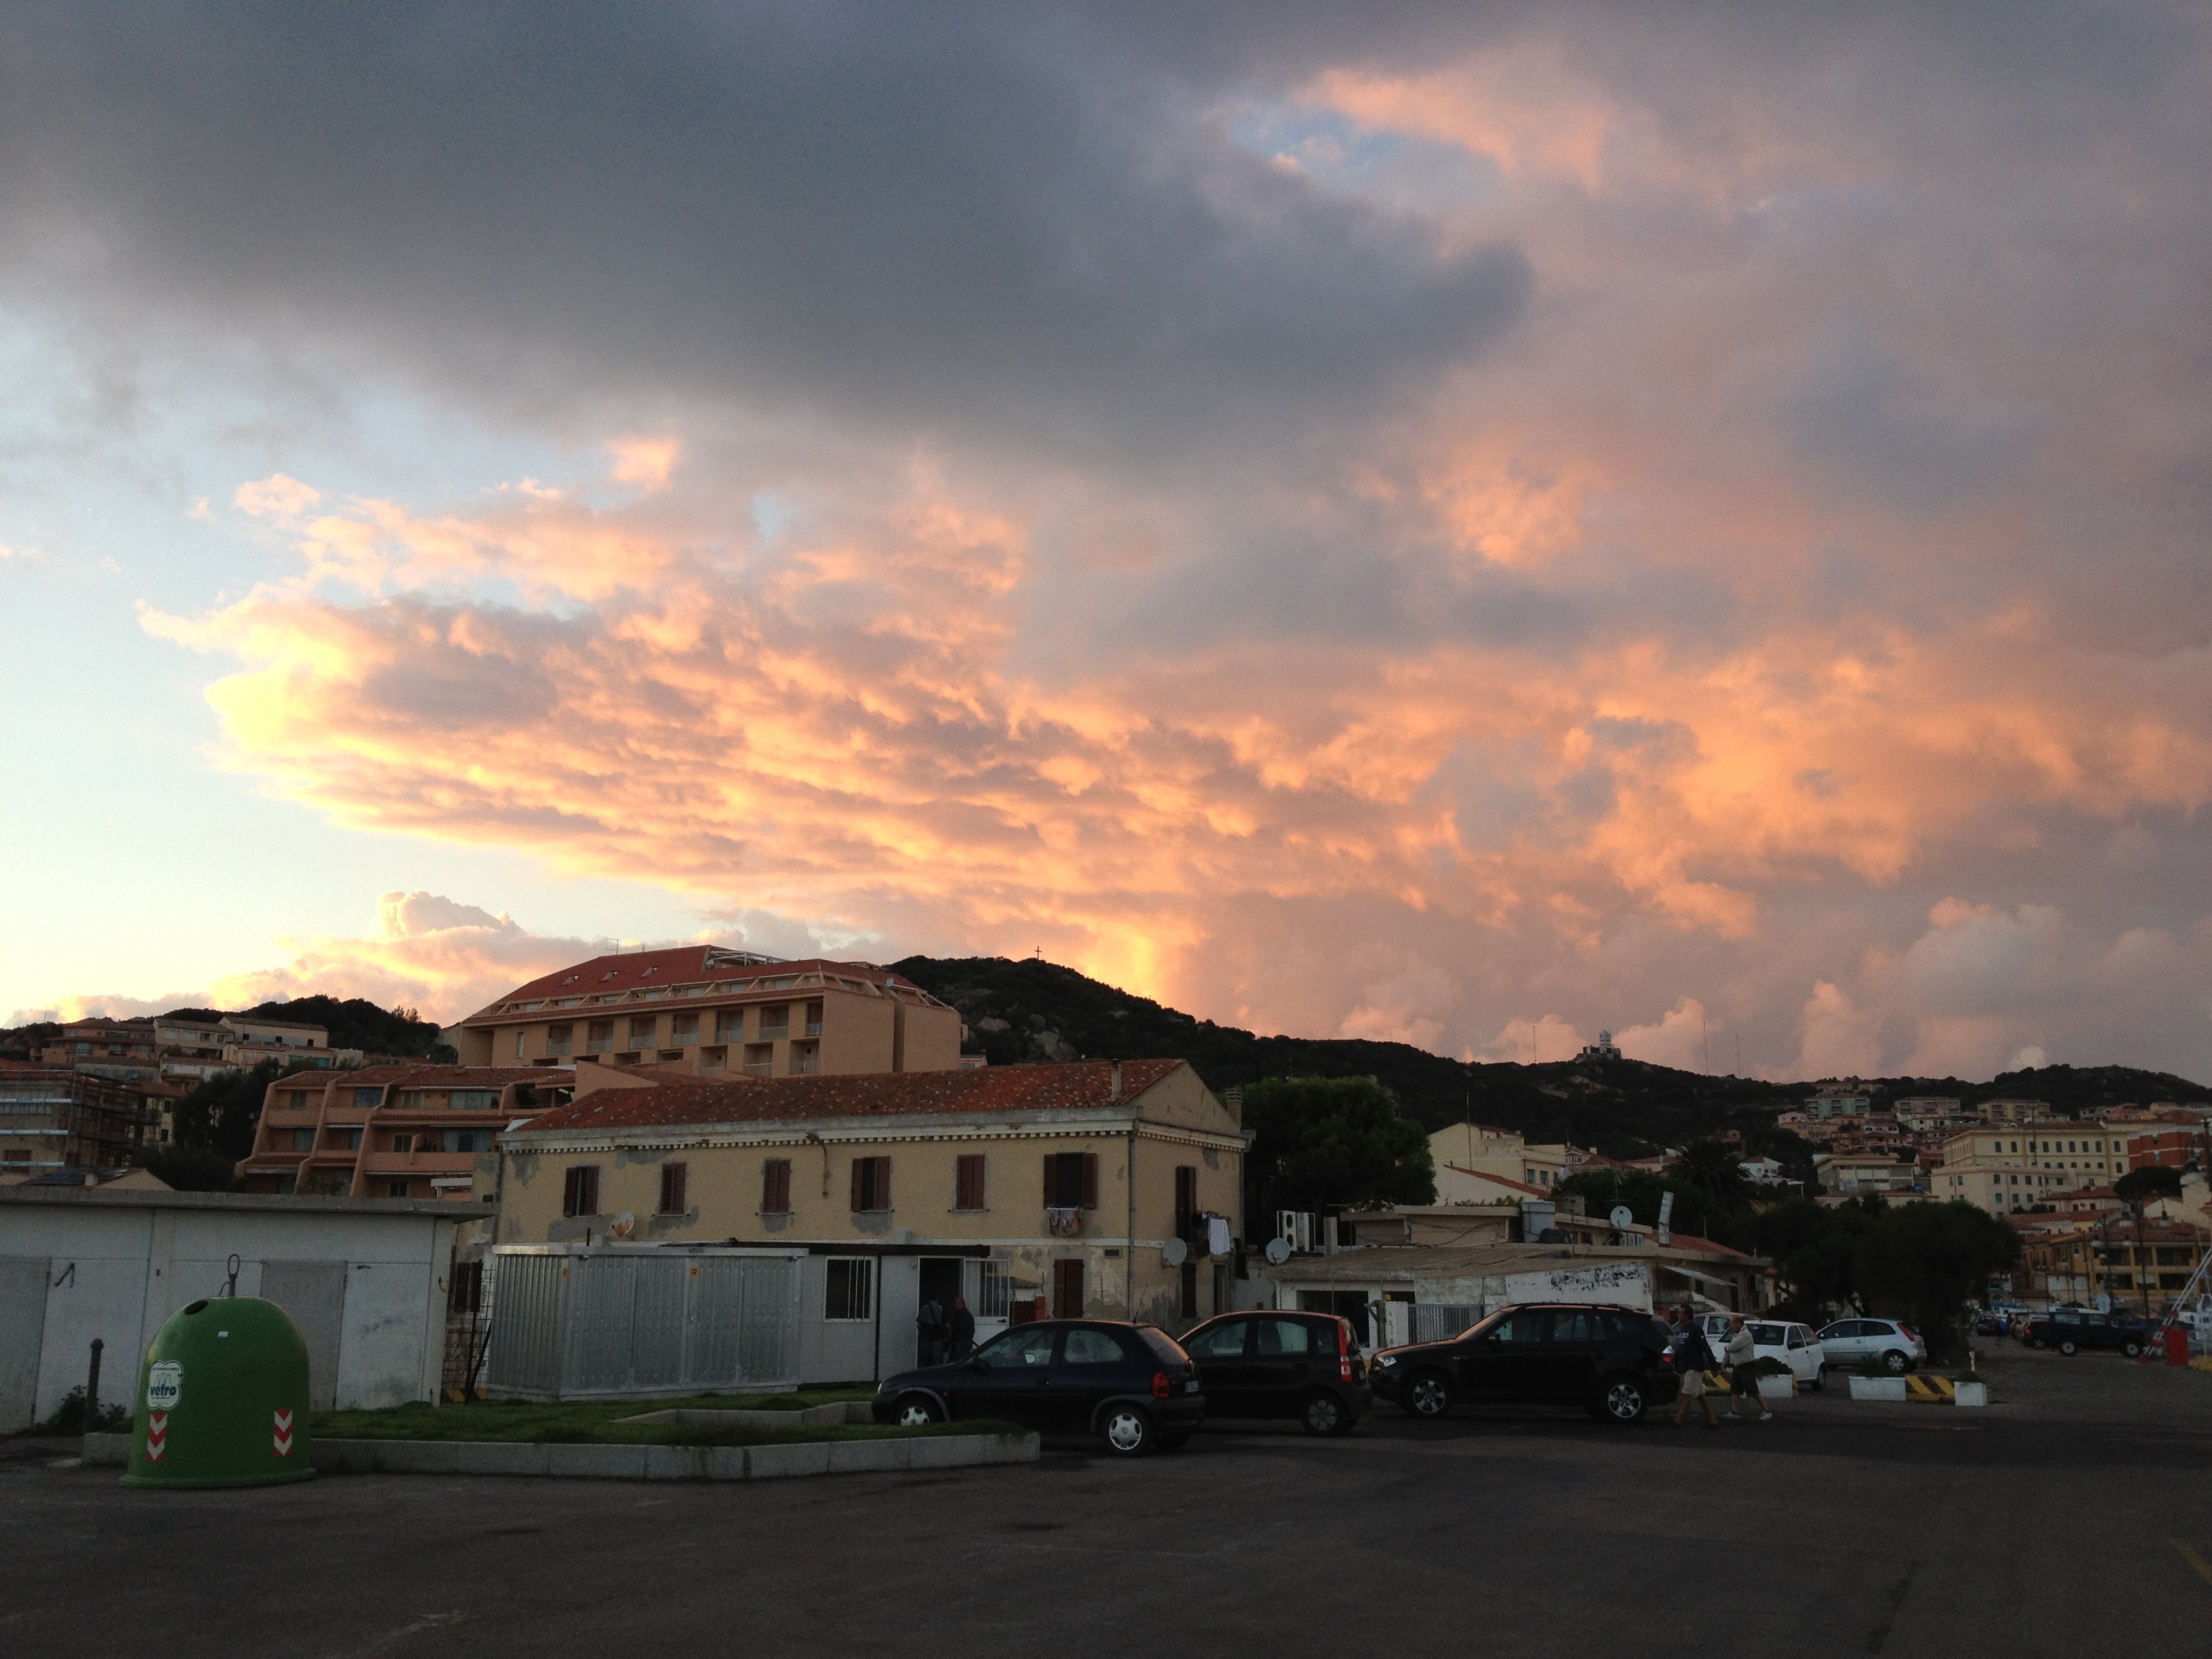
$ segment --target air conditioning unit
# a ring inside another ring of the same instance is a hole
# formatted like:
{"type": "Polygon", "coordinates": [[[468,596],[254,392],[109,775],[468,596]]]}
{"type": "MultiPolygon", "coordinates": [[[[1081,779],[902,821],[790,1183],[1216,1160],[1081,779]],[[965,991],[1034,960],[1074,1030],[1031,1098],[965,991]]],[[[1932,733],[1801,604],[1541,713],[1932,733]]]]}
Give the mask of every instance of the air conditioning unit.
{"type": "Polygon", "coordinates": [[[1312,1213],[1281,1211],[1277,1212],[1277,1236],[1289,1241],[1295,1251],[1310,1253],[1313,1249],[1314,1228],[1312,1213]]]}

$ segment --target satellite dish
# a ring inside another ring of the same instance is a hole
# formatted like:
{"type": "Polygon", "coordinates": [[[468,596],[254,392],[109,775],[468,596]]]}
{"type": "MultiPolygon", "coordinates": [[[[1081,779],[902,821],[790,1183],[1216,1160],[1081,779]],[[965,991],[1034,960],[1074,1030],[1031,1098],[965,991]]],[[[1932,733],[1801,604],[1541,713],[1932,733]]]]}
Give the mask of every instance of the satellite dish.
{"type": "Polygon", "coordinates": [[[1292,1247],[1287,1239],[1279,1237],[1269,1241],[1264,1250],[1265,1258],[1272,1264],[1280,1266],[1289,1260],[1292,1253],[1292,1247]]]}
{"type": "Polygon", "coordinates": [[[611,1224],[610,1231],[614,1237],[626,1239],[632,1235],[635,1224],[634,1213],[626,1211],[620,1213],[611,1224]]]}
{"type": "Polygon", "coordinates": [[[1186,1260],[1188,1253],[1185,1242],[1179,1238],[1170,1238],[1162,1245],[1163,1260],[1166,1265],[1172,1267],[1181,1266],[1186,1260]]]}
{"type": "Polygon", "coordinates": [[[1632,1212],[1626,1205],[1617,1205],[1610,1212],[1610,1224],[1616,1230],[1624,1231],[1632,1227],[1634,1221],[1632,1212]]]}

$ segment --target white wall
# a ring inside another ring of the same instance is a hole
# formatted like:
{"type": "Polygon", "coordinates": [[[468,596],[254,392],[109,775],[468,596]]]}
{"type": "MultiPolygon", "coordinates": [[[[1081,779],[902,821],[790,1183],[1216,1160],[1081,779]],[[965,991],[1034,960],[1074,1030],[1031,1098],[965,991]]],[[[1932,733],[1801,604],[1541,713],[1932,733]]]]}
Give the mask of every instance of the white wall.
{"type": "MultiPolygon", "coordinates": [[[[455,1219],[393,1207],[380,1213],[354,1207],[270,1209],[240,1203],[173,1207],[82,1201],[0,1202],[0,1257],[45,1259],[48,1281],[34,1418],[51,1416],[70,1389],[84,1382],[91,1340],[103,1340],[101,1396],[108,1401],[132,1402],[145,1350],[169,1316],[193,1299],[225,1293],[229,1256],[239,1255],[238,1295],[258,1295],[264,1261],[343,1262],[348,1269],[336,1397],[339,1407],[378,1407],[436,1398],[441,1370],[447,1279],[455,1219]]],[[[29,1425],[7,1422],[0,1433],[29,1425]]]]}

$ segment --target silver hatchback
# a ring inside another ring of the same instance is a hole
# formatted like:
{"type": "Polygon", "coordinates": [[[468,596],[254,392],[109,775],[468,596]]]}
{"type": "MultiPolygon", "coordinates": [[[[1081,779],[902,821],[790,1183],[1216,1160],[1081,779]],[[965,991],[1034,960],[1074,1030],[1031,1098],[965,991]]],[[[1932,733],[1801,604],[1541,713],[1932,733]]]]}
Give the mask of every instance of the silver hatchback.
{"type": "Polygon", "coordinates": [[[1892,1374],[1901,1375],[1918,1366],[1927,1357],[1924,1343],[1908,1324],[1894,1320],[1853,1317],[1838,1320],[1820,1330],[1817,1337],[1823,1351],[1824,1367],[1853,1367],[1872,1358],[1892,1374]]]}

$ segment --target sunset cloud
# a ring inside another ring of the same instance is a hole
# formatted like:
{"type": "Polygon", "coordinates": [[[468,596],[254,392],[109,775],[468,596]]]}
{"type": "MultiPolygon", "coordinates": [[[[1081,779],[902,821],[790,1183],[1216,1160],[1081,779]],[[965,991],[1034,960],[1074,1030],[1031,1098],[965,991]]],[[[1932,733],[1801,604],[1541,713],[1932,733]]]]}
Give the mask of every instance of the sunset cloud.
{"type": "MultiPolygon", "coordinates": [[[[1771,1074],[1994,1071],[2025,1053],[2211,1068],[2212,589],[2203,580],[2212,389],[2200,367],[2208,42],[2182,13],[1925,15],[1783,27],[1631,8],[1512,18],[1358,8],[1273,31],[1060,12],[938,35],[885,13],[866,29],[676,7],[621,32],[585,23],[554,73],[605,89],[574,107],[526,94],[494,37],[452,46],[494,98],[451,100],[390,28],[325,56],[251,30],[167,36],[175,82],[132,118],[173,142],[128,167],[94,124],[104,88],[25,125],[45,214],[88,216],[117,253],[71,280],[67,303],[125,331],[254,330],[343,387],[361,362],[546,461],[368,478],[276,457],[228,474],[256,579],[141,605],[142,627],[204,658],[222,766],[346,828],[526,854],[561,876],[648,883],[716,917],[753,912],[871,953],[1036,951],[1220,1020],[1501,1058],[1561,1058],[1603,1028],[1638,1058],[1771,1074]],[[424,155],[405,216],[385,207],[381,136],[329,87],[360,76],[424,155]],[[192,92],[236,73],[274,89],[250,163],[235,161],[192,92]],[[624,102],[732,112],[713,132],[608,125],[624,102]]],[[[556,949],[499,917],[416,910],[361,940],[291,942],[289,964],[226,986],[374,985],[443,1007],[556,949]]],[[[41,50],[91,64],[98,45],[49,21],[41,50]]],[[[23,264],[13,292],[52,296],[58,276],[23,264]]]]}

